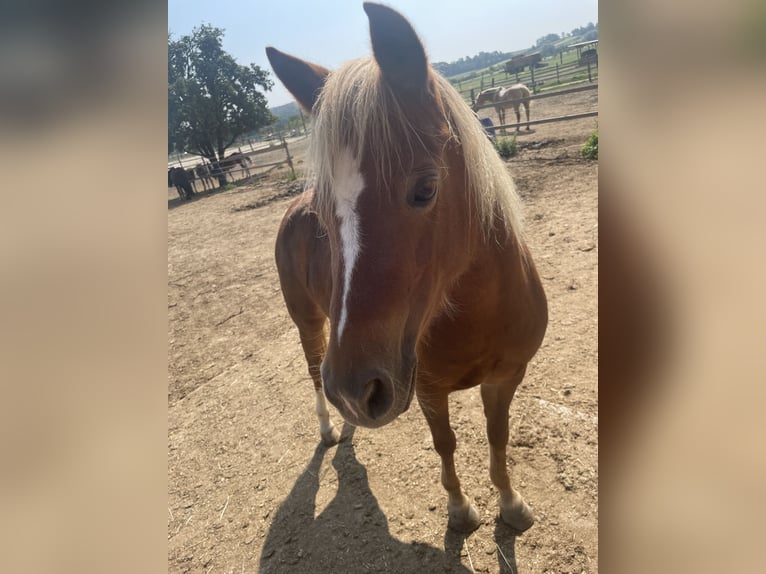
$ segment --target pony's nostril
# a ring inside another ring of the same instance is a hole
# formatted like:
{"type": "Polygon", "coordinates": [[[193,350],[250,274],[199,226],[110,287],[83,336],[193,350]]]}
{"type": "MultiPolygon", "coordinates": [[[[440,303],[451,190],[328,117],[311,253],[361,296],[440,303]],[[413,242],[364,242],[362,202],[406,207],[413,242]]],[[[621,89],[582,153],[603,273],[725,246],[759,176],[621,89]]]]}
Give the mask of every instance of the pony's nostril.
{"type": "Polygon", "coordinates": [[[371,380],[366,384],[362,404],[368,416],[374,420],[386,414],[391,408],[393,401],[393,395],[391,385],[378,378],[371,380]]]}

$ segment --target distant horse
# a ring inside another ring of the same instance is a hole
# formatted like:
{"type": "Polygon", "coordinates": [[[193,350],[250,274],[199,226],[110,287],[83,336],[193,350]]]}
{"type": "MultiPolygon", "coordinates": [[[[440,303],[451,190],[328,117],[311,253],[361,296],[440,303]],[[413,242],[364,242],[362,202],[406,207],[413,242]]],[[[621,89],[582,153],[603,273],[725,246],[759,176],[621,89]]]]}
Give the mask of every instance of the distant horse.
{"type": "Polygon", "coordinates": [[[197,192],[196,181],[196,176],[195,172],[193,168],[184,169],[187,178],[195,194],[197,192]]]}
{"type": "Polygon", "coordinates": [[[239,152],[235,152],[217,162],[213,162],[213,175],[217,176],[222,174],[225,176],[238,165],[245,174],[246,178],[251,176],[248,166],[248,164],[252,164],[252,160],[247,156],[239,152]]]}
{"type": "MultiPolygon", "coordinates": [[[[516,84],[509,87],[491,88],[485,90],[479,93],[473,108],[477,112],[480,106],[488,104],[493,104],[499,119],[501,125],[505,125],[505,109],[509,107],[513,107],[515,112],[518,124],[520,124],[520,115],[519,108],[521,104],[525,108],[527,123],[530,119],[529,106],[530,90],[523,84],[516,84]]],[[[531,130],[528,124],[526,129],[531,130]]],[[[517,125],[517,132],[520,127],[517,125]]]]}
{"type": "Polygon", "coordinates": [[[513,56],[510,60],[505,63],[504,70],[509,74],[517,74],[522,72],[528,65],[530,68],[535,67],[542,61],[542,54],[538,52],[530,54],[513,56]]]}
{"type": "Polygon", "coordinates": [[[578,65],[583,66],[590,64],[598,64],[598,54],[596,49],[590,49],[582,51],[578,64],[578,65]]]}
{"type": "Polygon", "coordinates": [[[193,182],[194,174],[192,170],[186,170],[180,167],[171,167],[168,171],[168,186],[174,185],[181,199],[189,200],[194,196],[193,182]]]}
{"type": "Polygon", "coordinates": [[[316,392],[316,409],[322,441],[329,446],[339,441],[339,432],[331,421],[325,398],[352,424],[372,428],[384,426],[406,411],[416,393],[442,463],[441,481],[448,494],[449,527],[465,532],[477,529],[482,519],[463,492],[453,464],[456,441],[449,419],[448,394],[480,384],[490,448],[489,476],[499,492],[501,518],[520,532],[533,525],[533,513],[510,483],[506,467],[509,406],[530,361],[541,344],[547,325],[547,304],[541,282],[524,239],[520,222],[520,202],[512,179],[475,116],[451,84],[430,68],[422,44],[407,20],[388,7],[366,2],[374,56],[351,61],[332,72],[269,47],[266,51],[273,70],[303,108],[313,112],[313,133],[308,155],[312,186],[290,204],[277,235],[275,254],[281,288],[289,314],[296,325],[316,392]],[[329,343],[324,329],[329,317],[329,343]]]}
{"type": "Polygon", "coordinates": [[[215,189],[216,185],[209,166],[204,162],[197,165],[194,169],[198,180],[202,182],[204,190],[207,191],[209,186],[210,189],[215,189]]]}

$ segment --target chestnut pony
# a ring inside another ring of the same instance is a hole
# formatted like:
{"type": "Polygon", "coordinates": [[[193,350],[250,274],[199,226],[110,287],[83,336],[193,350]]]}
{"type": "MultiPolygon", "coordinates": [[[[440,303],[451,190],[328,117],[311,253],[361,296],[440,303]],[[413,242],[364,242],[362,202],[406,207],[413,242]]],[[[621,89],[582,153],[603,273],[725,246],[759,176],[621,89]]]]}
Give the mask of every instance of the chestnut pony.
{"type": "Polygon", "coordinates": [[[546,297],[521,232],[518,197],[512,180],[470,108],[448,82],[431,69],[418,36],[404,17],[383,5],[366,3],[374,56],[352,61],[332,72],[269,47],[266,52],[275,73],[303,107],[312,113],[313,133],[308,155],[312,187],[291,203],[280,227],[274,251],[286,307],[297,327],[316,392],[316,409],[323,443],[333,445],[340,437],[330,418],[324,397],[352,424],[373,428],[388,424],[407,409],[416,393],[442,463],[441,481],[448,494],[448,525],[466,533],[480,526],[481,518],[461,489],[453,458],[457,440],[449,424],[448,394],[480,384],[490,450],[489,476],[499,491],[501,519],[521,532],[533,524],[532,512],[511,485],[506,468],[509,405],[528,364],[542,342],[547,323],[546,297]],[[329,318],[329,341],[324,335],[329,318]]]}

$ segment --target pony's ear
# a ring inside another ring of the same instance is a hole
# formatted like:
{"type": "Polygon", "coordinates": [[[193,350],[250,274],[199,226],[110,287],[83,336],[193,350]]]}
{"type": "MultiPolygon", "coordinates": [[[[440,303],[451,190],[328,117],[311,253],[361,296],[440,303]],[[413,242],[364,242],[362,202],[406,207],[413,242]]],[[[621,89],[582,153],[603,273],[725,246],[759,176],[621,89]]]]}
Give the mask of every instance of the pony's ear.
{"type": "Polygon", "coordinates": [[[266,48],[267,57],[276,75],[304,109],[310,113],[327,77],[329,70],[321,66],[310,63],[282,52],[270,46],[266,48]]]}
{"type": "Polygon", "coordinates": [[[427,85],[428,73],[428,63],[424,48],[412,26],[401,14],[381,4],[367,2],[363,5],[369,19],[371,41],[375,58],[385,79],[394,86],[410,92],[424,89],[427,85]]]}

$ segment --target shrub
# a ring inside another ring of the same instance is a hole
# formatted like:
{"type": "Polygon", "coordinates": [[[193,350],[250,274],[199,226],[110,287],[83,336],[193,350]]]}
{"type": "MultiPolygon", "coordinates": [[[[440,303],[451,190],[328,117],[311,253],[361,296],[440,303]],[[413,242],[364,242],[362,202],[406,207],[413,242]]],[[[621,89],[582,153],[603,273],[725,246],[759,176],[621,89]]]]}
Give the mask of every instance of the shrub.
{"type": "Polygon", "coordinates": [[[517,155],[518,153],[518,145],[515,137],[511,138],[503,138],[496,141],[495,146],[500,156],[505,159],[508,159],[517,155]]]}
{"type": "Polygon", "coordinates": [[[581,152],[584,158],[592,160],[598,160],[598,129],[591,134],[583,147],[582,146],[581,152]]]}

